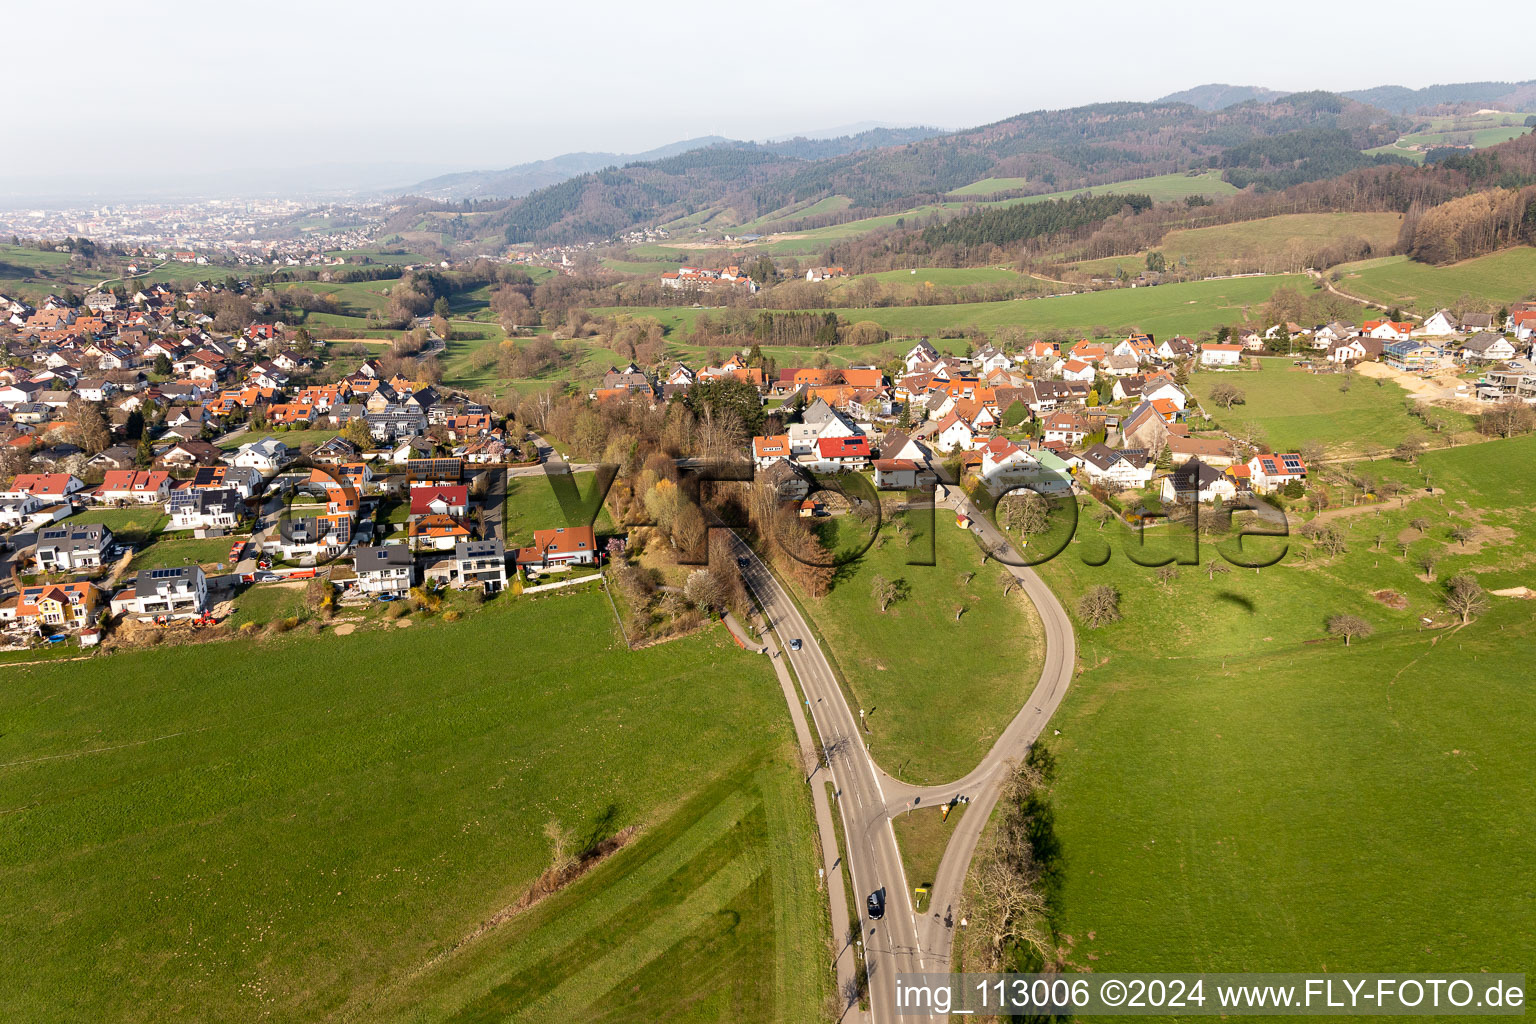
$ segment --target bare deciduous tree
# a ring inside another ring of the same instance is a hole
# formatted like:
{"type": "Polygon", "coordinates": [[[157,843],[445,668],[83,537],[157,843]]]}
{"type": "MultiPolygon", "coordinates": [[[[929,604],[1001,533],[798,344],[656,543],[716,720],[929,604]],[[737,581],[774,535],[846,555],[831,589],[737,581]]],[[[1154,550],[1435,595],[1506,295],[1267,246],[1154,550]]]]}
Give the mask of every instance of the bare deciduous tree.
{"type": "Polygon", "coordinates": [[[1463,625],[1469,623],[1474,616],[1487,609],[1488,601],[1486,593],[1472,574],[1463,572],[1455,575],[1448,581],[1445,601],[1447,608],[1459,616],[1463,625]]]}
{"type": "Polygon", "coordinates": [[[1122,617],[1119,607],[1119,594],[1117,589],[1110,585],[1096,585],[1083,594],[1078,603],[1078,612],[1090,628],[1096,628],[1117,621],[1122,617]]]}
{"type": "Polygon", "coordinates": [[[1343,614],[1339,614],[1330,617],[1327,621],[1327,630],[1332,635],[1344,637],[1346,646],[1350,645],[1352,639],[1358,637],[1368,637],[1373,631],[1373,626],[1366,620],[1358,616],[1343,614]]]}

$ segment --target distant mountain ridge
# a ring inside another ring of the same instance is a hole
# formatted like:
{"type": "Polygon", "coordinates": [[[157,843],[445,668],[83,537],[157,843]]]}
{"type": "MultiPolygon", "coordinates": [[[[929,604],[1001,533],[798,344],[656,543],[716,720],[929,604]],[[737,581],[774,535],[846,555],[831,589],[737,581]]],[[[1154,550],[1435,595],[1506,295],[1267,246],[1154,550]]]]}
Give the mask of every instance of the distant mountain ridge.
{"type": "Polygon", "coordinates": [[[1518,82],[1480,82],[1433,85],[1419,89],[1390,85],[1343,93],[1355,99],[1399,114],[1411,114],[1436,105],[1474,103],[1518,110],[1536,106],[1536,81],[1518,82]]]}
{"type": "Polygon", "coordinates": [[[663,159],[691,150],[733,141],[719,136],[706,136],[669,144],[639,154],[621,154],[602,152],[577,152],[497,170],[453,172],[425,180],[400,190],[404,194],[415,195],[442,201],[457,201],[465,199],[511,199],[605,167],[663,159]]]}
{"type": "Polygon", "coordinates": [[[1210,83],[1166,95],[1158,99],[1155,103],[1186,103],[1208,111],[1221,110],[1234,105],[1252,100],[1268,102],[1285,97],[1287,93],[1257,86],[1241,86],[1218,83],[1210,83]]]}
{"type": "Polygon", "coordinates": [[[821,133],[783,138],[760,144],[735,140],[720,136],[707,136],[681,141],[636,154],[596,152],[571,153],[498,170],[456,172],[434,177],[399,190],[403,193],[441,201],[514,199],[581,175],[608,168],[660,161],[687,152],[717,146],[758,147],[781,156],[807,160],[817,160],[861,150],[906,144],[942,134],[939,128],[875,126],[850,134],[831,136],[821,133]]]}
{"type": "Polygon", "coordinates": [[[1105,103],[1063,110],[1035,111],[976,128],[901,143],[902,131],[877,130],[826,144],[813,139],[770,145],[723,143],[660,160],[585,174],[509,202],[476,223],[476,237],[489,241],[495,231],[508,243],[561,243],[603,239],[637,228],[669,223],[708,210],[712,225],[724,228],[836,195],[848,198],[848,207],[830,216],[848,219],[909,208],[986,177],[1025,178],[1035,193],[1100,186],[1132,178],[1220,167],[1236,172],[1253,163],[1267,167],[1264,183],[1302,179],[1375,161],[1359,151],[1390,143],[1409,127],[1407,120],[1334,93],[1295,93],[1267,103],[1248,102],[1209,112],[1185,103],[1105,103]],[[1247,149],[1240,163],[1225,160],[1227,150],[1272,138],[1276,145],[1247,149]],[[1327,143],[1327,160],[1308,159],[1317,142],[1327,143]]]}
{"type": "MultiPolygon", "coordinates": [[[[1394,85],[1384,85],[1362,90],[1342,91],[1337,94],[1392,113],[1408,116],[1436,106],[1474,103],[1518,110],[1536,106],[1536,81],[1519,82],[1477,82],[1436,85],[1415,89],[1394,85]]],[[[1155,103],[1186,103],[1208,111],[1220,110],[1252,100],[1270,102],[1291,94],[1257,86],[1244,86],[1210,83],[1166,95],[1155,103]]]]}

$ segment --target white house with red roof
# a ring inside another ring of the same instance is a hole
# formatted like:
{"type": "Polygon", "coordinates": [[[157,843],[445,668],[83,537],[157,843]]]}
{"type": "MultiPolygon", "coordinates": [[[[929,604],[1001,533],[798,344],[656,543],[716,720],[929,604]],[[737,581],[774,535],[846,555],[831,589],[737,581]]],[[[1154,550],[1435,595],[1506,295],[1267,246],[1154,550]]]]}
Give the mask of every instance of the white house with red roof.
{"type": "Polygon", "coordinates": [[[1206,343],[1201,345],[1200,361],[1203,366],[1239,366],[1242,359],[1243,349],[1241,345],[1233,344],[1206,343]]]}
{"type": "Polygon", "coordinates": [[[802,464],[813,472],[824,473],[862,470],[868,465],[871,455],[868,437],[863,434],[844,437],[824,437],[817,440],[814,452],[811,456],[802,459],[802,464]]]}
{"type": "Polygon", "coordinates": [[[788,434],[756,436],[753,439],[753,459],[756,468],[765,468],[775,462],[793,457],[788,434]]]}
{"type": "Polygon", "coordinates": [[[1396,322],[1388,320],[1367,320],[1361,327],[1366,336],[1386,341],[1401,341],[1409,338],[1414,326],[1411,322],[1396,322]]]}
{"type": "Polygon", "coordinates": [[[468,506],[467,485],[429,485],[429,486],[413,487],[410,492],[410,518],[414,519],[434,515],[444,515],[459,519],[467,514],[468,506]]]}
{"type": "Polygon", "coordinates": [[[1089,382],[1095,380],[1096,372],[1093,365],[1078,358],[1074,358],[1065,362],[1061,369],[1062,380],[1089,382]]]}
{"type": "Polygon", "coordinates": [[[950,414],[940,421],[932,436],[932,444],[937,449],[950,452],[969,449],[973,447],[977,432],[971,423],[952,411],[950,414]]]}
{"type": "Polygon", "coordinates": [[[171,478],[169,473],[162,470],[117,470],[106,472],[102,483],[93,491],[93,498],[99,502],[139,503],[143,504],[162,503],[166,500],[171,488],[171,478]]]}
{"type": "Polygon", "coordinates": [[[32,496],[44,501],[64,501],[71,495],[84,489],[84,482],[69,473],[28,473],[18,475],[12,480],[9,490],[0,494],[4,498],[17,498],[32,496]]]}
{"type": "Polygon", "coordinates": [[[533,543],[516,551],[516,562],[519,567],[530,566],[541,569],[578,564],[590,564],[596,561],[598,556],[596,541],[592,526],[562,527],[535,531],[533,543]]]}
{"type": "Polygon", "coordinates": [[[1268,494],[1294,481],[1305,483],[1307,472],[1305,463],[1298,453],[1257,454],[1247,462],[1251,489],[1259,494],[1268,494]]]}

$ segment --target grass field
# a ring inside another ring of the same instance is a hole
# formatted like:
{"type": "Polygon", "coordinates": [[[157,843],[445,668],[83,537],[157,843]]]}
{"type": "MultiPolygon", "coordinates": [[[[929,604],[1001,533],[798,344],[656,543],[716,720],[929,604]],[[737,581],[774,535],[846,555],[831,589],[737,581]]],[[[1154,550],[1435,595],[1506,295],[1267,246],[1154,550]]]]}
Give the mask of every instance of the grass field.
{"type": "MultiPolygon", "coordinates": [[[[1042,570],[1070,610],[1085,587],[1106,582],[1119,588],[1124,621],[1096,630],[1078,624],[1080,674],[1053,724],[1061,770],[1054,803],[1068,866],[1060,929],[1074,938],[1067,959],[1098,971],[1221,970],[1435,971],[1450,963],[1529,973],[1536,965],[1536,903],[1511,896],[1536,875],[1536,855],[1523,824],[1536,817],[1536,794],[1528,784],[1535,697],[1524,662],[1536,631],[1529,603],[1495,597],[1490,611],[1464,630],[1419,629],[1421,615],[1441,622],[1439,588],[1403,559],[1392,540],[1405,535],[1415,548],[1444,544],[1445,527],[1459,516],[1479,524],[1479,538],[1466,548],[1450,544],[1438,579],[1465,568],[1476,572],[1489,588],[1529,582],[1536,520],[1525,497],[1536,483],[1536,438],[1431,453],[1420,461],[1449,495],[1337,518],[1350,549],[1338,558],[1290,556],[1276,567],[1215,577],[1187,567],[1167,586],[1116,552],[1101,569],[1083,565],[1077,544],[1042,570]],[[1338,611],[1366,617],[1377,633],[1348,647],[1324,636],[1323,619],[1338,611]],[[1390,588],[1405,604],[1395,609],[1371,596],[1390,588]],[[1432,522],[1424,539],[1407,524],[1420,514],[1432,522]]],[[[1363,468],[1422,480],[1413,466],[1381,462],[1363,468]]],[[[1105,536],[1088,526],[1086,544],[1105,536]]]]}
{"type": "Polygon", "coordinates": [[[1335,270],[1342,275],[1337,287],[1352,294],[1426,315],[1456,303],[1465,295],[1482,304],[1504,305],[1536,294],[1536,247],[1513,247],[1447,266],[1434,266],[1412,261],[1404,255],[1344,265],[1335,270]]]}
{"type": "Polygon", "coordinates": [[[910,888],[931,887],[936,877],[944,851],[955,828],[964,814],[967,804],[956,804],[945,821],[940,806],[920,807],[898,815],[891,820],[902,858],[905,874],[910,888]]]}
{"type": "MultiPolygon", "coordinates": [[[[504,539],[508,549],[532,544],[534,530],[570,526],[587,525],[588,516],[566,516],[549,477],[542,475],[509,477],[504,508],[504,539]]],[[[595,474],[585,472],[573,474],[569,477],[582,499],[597,500],[594,490],[595,474]]],[[[599,538],[614,531],[614,526],[605,506],[598,509],[594,528],[599,538]]]]}
{"type": "MultiPolygon", "coordinates": [[[[1365,238],[1375,251],[1389,251],[1397,239],[1402,216],[1395,213],[1326,213],[1285,215],[1244,222],[1168,232],[1155,248],[1165,256],[1170,266],[1181,266],[1185,260],[1190,271],[1217,275],[1260,265],[1273,273],[1302,268],[1312,254],[1329,245],[1350,238],[1365,238]]],[[[1145,254],[1078,262],[1070,265],[1085,273],[1112,275],[1118,266],[1133,275],[1145,269],[1145,254]]]]}
{"type": "Polygon", "coordinates": [[[196,564],[208,566],[227,562],[233,539],[229,537],[196,539],[188,533],[180,536],[159,535],[149,546],[135,553],[129,567],[131,573],[149,569],[178,567],[196,564]]]}
{"type": "Polygon", "coordinates": [[[1005,191],[1024,189],[1030,185],[1030,179],[1022,177],[988,177],[953,190],[948,195],[959,196],[985,196],[1005,191]]]}
{"type": "MultiPolygon", "coordinates": [[[[1311,374],[1290,369],[1291,359],[1283,357],[1263,358],[1261,371],[1204,372],[1193,375],[1189,384],[1203,407],[1223,428],[1234,429],[1249,423],[1257,424],[1274,450],[1293,451],[1307,440],[1321,441],[1333,455],[1359,454],[1368,443],[1388,451],[1409,434],[1424,433],[1424,425],[1405,411],[1406,391],[1390,381],[1354,375],[1348,392],[1339,391],[1341,376],[1330,374],[1311,374]],[[1216,383],[1234,384],[1244,392],[1245,401],[1227,410],[1208,399],[1216,383]]],[[[1468,430],[1470,423],[1465,415],[1447,410],[1439,410],[1457,432],[1468,430]]]]}
{"type": "Polygon", "coordinates": [[[67,519],[69,525],[78,525],[98,523],[107,526],[118,540],[135,544],[144,543],[161,533],[169,519],[158,504],[149,507],[99,508],[88,508],[67,519]]]}
{"type": "MultiPolygon", "coordinates": [[[[948,305],[837,309],[838,315],[849,321],[873,320],[900,337],[935,336],[941,328],[975,326],[985,331],[1016,324],[1032,330],[1060,329],[1088,336],[1096,326],[1105,329],[1104,337],[1116,336],[1121,327],[1133,327],[1159,335],[1181,333],[1192,336],[1222,324],[1244,321],[1282,285],[1310,293],[1314,286],[1302,275],[1269,275],[1184,283],[1145,288],[1124,288],[1038,298],[948,305]]],[[[679,307],[604,307],[591,311],[603,315],[618,313],[656,317],[670,333],[690,329],[700,312],[715,315],[719,312],[679,307]]],[[[837,348],[827,352],[836,357],[837,348]]]]}
{"type": "Polygon", "coordinates": [[[1484,148],[1516,138],[1531,130],[1523,124],[1527,115],[1522,112],[1492,112],[1476,114],[1437,116],[1424,119],[1430,127],[1426,130],[1405,135],[1390,144],[1364,151],[1369,154],[1391,154],[1422,162],[1428,150],[1436,147],[1452,145],[1484,148]]]}
{"type": "Polygon", "coordinates": [[[778,690],[764,661],[739,651],[720,629],[633,654],[617,643],[606,596],[593,592],[495,603],[460,622],[256,643],[241,640],[2,671],[0,753],[0,927],[1,1016],[10,1021],[313,1020],[423,1021],[816,1020],[830,980],[825,899],[817,891],[810,811],[778,690]],[[554,818],[582,844],[639,824],[640,838],[564,891],[494,926],[485,924],[517,901],[550,858],[542,827],[554,818]]]}
{"type": "Polygon", "coordinates": [[[268,438],[272,438],[280,441],[295,453],[303,446],[320,444],[336,436],[340,431],[332,428],[316,429],[297,429],[260,431],[250,430],[230,438],[221,445],[227,451],[234,451],[246,444],[252,444],[268,438]]]}
{"type": "MultiPolygon", "coordinates": [[[[923,517],[913,516],[910,547],[889,525],[881,529],[879,542],[854,562],[840,568],[832,593],[819,600],[799,598],[826,640],[850,690],[853,706],[866,709],[870,746],[877,761],[893,775],[919,783],[938,783],[957,778],[972,769],[1023,703],[1037,678],[1041,655],[1039,625],[1027,600],[1018,592],[1002,597],[1003,570],[994,563],[981,566],[980,551],[972,538],[941,513],[937,515],[933,565],[907,565],[927,555],[923,517]],[[905,595],[882,613],[870,589],[877,574],[905,588],[905,595]],[[964,605],[965,614],[956,622],[955,608],[964,605]]],[[[839,516],[828,529],[835,547],[851,554],[861,548],[869,530],[856,522],[839,516]]]]}

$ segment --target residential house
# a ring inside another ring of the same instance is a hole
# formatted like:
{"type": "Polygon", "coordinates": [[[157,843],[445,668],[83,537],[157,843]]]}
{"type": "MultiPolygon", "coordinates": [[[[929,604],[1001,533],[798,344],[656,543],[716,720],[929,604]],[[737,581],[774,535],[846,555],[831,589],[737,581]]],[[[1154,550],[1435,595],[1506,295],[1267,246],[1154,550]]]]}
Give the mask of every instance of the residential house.
{"type": "Polygon", "coordinates": [[[234,467],[254,469],[266,477],[274,475],[291,459],[291,452],[287,445],[272,436],[258,441],[241,445],[230,461],[234,467]]]}
{"type": "Polygon", "coordinates": [[[102,482],[94,491],[95,501],[102,502],[151,504],[164,502],[170,493],[171,481],[169,473],[163,470],[112,470],[105,474],[102,482]]]}
{"type": "Polygon", "coordinates": [[[486,593],[498,593],[507,586],[507,563],[505,550],[501,540],[489,539],[474,541],[461,541],[454,548],[454,570],[460,587],[478,586],[486,593]]]}
{"type": "Polygon", "coordinates": [[[917,477],[920,470],[919,463],[911,459],[895,458],[881,458],[873,461],[875,486],[880,489],[914,489],[918,486],[917,477]]]}
{"type": "Polygon", "coordinates": [[[1513,359],[1517,353],[1515,346],[1504,335],[1490,331],[1478,333],[1467,339],[1462,345],[1462,356],[1466,361],[1495,362],[1513,359]]]}
{"type": "Polygon", "coordinates": [[[957,414],[952,412],[939,422],[932,436],[932,442],[935,448],[947,452],[967,450],[973,447],[977,432],[973,425],[957,414]]]}
{"type": "Polygon", "coordinates": [[[1304,483],[1307,477],[1307,469],[1300,455],[1296,453],[1257,454],[1247,462],[1252,491],[1262,494],[1272,493],[1294,481],[1304,483]]]}
{"type": "Polygon", "coordinates": [[[1141,449],[1114,450],[1103,444],[1096,444],[1082,454],[1083,470],[1090,482],[1114,489],[1136,489],[1150,482],[1154,469],[1153,461],[1147,452],[1141,449]]]}
{"type": "Polygon", "coordinates": [[[925,364],[937,362],[940,354],[925,340],[920,340],[903,356],[903,362],[907,370],[911,373],[918,364],[925,364]]]}
{"type": "Polygon", "coordinates": [[[29,495],[36,497],[45,502],[66,502],[72,495],[84,489],[84,483],[72,474],[64,473],[25,473],[14,477],[7,491],[0,492],[0,498],[17,498],[29,495]]]}
{"type": "Polygon", "coordinates": [[[1435,345],[1424,341],[1406,339],[1391,341],[1385,345],[1383,356],[1386,362],[1394,368],[1410,372],[1427,372],[1436,369],[1441,365],[1443,357],[1442,349],[1435,345]]]}
{"type": "Polygon", "coordinates": [[[1177,467],[1162,480],[1162,497],[1164,501],[1186,504],[1213,502],[1217,500],[1230,501],[1236,496],[1237,488],[1233,477],[1198,459],[1190,459],[1177,467]]]}
{"type": "Polygon", "coordinates": [[[592,526],[562,527],[535,531],[533,544],[518,550],[516,560],[518,566],[545,569],[562,566],[596,563],[598,556],[596,542],[592,526]]]}
{"type": "Polygon", "coordinates": [[[1386,345],[1379,339],[1362,336],[1354,336],[1348,338],[1336,340],[1328,343],[1325,356],[1327,361],[1341,365],[1350,365],[1357,362],[1378,358],[1383,354],[1386,345]]]}
{"type": "Polygon", "coordinates": [[[155,466],[171,469],[181,469],[219,465],[225,454],[222,449],[209,442],[189,439],[177,442],[162,452],[155,460],[155,466]]]}
{"type": "Polygon", "coordinates": [[[1241,364],[1243,349],[1241,345],[1207,343],[1200,346],[1200,357],[1201,365],[1217,367],[1226,366],[1237,366],[1241,364]]]}
{"type": "Polygon", "coordinates": [[[812,454],[819,439],[826,438],[850,437],[861,433],[859,427],[845,414],[834,408],[821,399],[817,399],[804,412],[799,423],[790,424],[787,433],[792,451],[796,456],[812,454]]]}
{"type": "Polygon", "coordinates": [[[776,461],[792,458],[792,454],[788,434],[759,436],[753,437],[753,455],[754,465],[759,469],[764,468],[776,461]]]}
{"type": "Polygon", "coordinates": [[[1154,452],[1160,452],[1169,437],[1169,424],[1177,413],[1177,408],[1164,398],[1155,402],[1143,401],[1132,412],[1120,426],[1121,439],[1124,444],[1154,452]]]}
{"type": "Polygon", "coordinates": [[[1058,442],[1074,447],[1083,443],[1086,438],[1095,431],[1095,427],[1084,419],[1074,414],[1066,412],[1055,412],[1044,420],[1042,426],[1042,440],[1046,442],[1058,442]]]}
{"type": "Polygon", "coordinates": [[[259,470],[252,468],[223,465],[201,467],[195,470],[189,485],[192,489],[225,488],[234,489],[241,499],[251,498],[263,489],[263,477],[259,470]]]}
{"type": "Polygon", "coordinates": [[[816,473],[830,473],[862,470],[868,463],[871,455],[868,438],[863,435],[818,438],[813,456],[801,459],[802,464],[816,473]]]}
{"type": "MultiPolygon", "coordinates": [[[[8,497],[0,496],[0,527],[17,528],[30,521],[44,509],[44,503],[40,498],[30,495],[23,495],[19,497],[8,497]]],[[[53,519],[62,518],[54,515],[53,519]]]]}
{"type": "Polygon", "coordinates": [[[1456,317],[1449,310],[1441,309],[1423,320],[1418,332],[1427,336],[1446,336],[1460,333],[1461,329],[1456,317]]]}
{"type": "Polygon", "coordinates": [[[368,594],[388,594],[403,598],[414,584],[415,558],[408,546],[397,544],[379,546],[358,546],[354,552],[354,568],[357,578],[356,590],[368,594]]]}
{"type": "Polygon", "coordinates": [[[1209,465],[1219,468],[1230,466],[1234,461],[1229,443],[1220,439],[1193,438],[1178,435],[1170,435],[1166,442],[1171,461],[1175,466],[1182,465],[1192,459],[1197,459],[1209,465]]]}
{"type": "Polygon", "coordinates": [[[415,519],[428,516],[448,516],[462,519],[467,513],[468,507],[467,485],[427,485],[412,487],[410,493],[410,518],[415,519]]]}
{"type": "Polygon", "coordinates": [[[142,570],[137,575],[131,588],[121,592],[112,598],[112,608],[143,618],[183,618],[200,616],[208,607],[207,581],[200,566],[188,566],[142,570]]]}
{"type": "Polygon", "coordinates": [[[0,619],[22,622],[39,628],[88,629],[95,623],[100,602],[100,591],[89,581],[23,587],[15,599],[0,608],[0,619]]]}
{"type": "Polygon", "coordinates": [[[1362,332],[1368,336],[1389,342],[1407,341],[1413,329],[1413,324],[1409,322],[1401,322],[1386,320],[1366,320],[1362,326],[1362,332]]]}
{"type": "Polygon", "coordinates": [[[1096,376],[1095,366],[1076,358],[1067,361],[1063,366],[1061,372],[1062,379],[1070,381],[1092,382],[1096,376]]]}
{"type": "Polygon", "coordinates": [[[107,563],[114,548],[113,534],[109,528],[99,523],[72,523],[46,527],[38,532],[35,551],[37,565],[41,571],[72,571],[100,568],[107,563]]]}
{"type": "Polygon", "coordinates": [[[334,558],[347,549],[352,542],[356,507],[338,509],[334,504],[325,512],[294,511],[280,518],[277,544],[273,545],[269,538],[268,545],[276,547],[286,560],[303,559],[334,558]]]}
{"type": "Polygon", "coordinates": [[[175,531],[191,530],[198,536],[213,535],[217,536],[237,528],[246,509],[243,499],[235,489],[221,487],[187,488],[171,492],[166,503],[169,516],[168,529],[175,531]]]}

